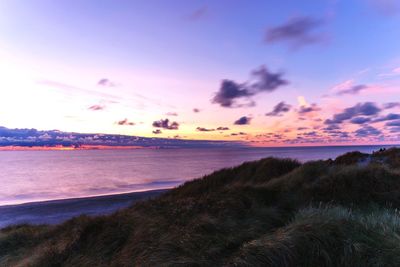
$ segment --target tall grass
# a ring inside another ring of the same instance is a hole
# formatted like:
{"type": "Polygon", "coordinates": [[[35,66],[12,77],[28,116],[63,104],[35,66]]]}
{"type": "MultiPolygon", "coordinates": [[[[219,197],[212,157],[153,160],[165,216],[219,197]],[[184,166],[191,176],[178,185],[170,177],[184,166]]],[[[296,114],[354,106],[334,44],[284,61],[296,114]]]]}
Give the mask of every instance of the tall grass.
{"type": "Polygon", "coordinates": [[[398,212],[389,209],[369,211],[352,210],[346,207],[327,205],[329,206],[311,207],[299,210],[292,221],[283,227],[244,244],[240,250],[230,261],[228,265],[239,266],[397,266],[400,262],[400,218],[398,212]]]}
{"type": "Polygon", "coordinates": [[[295,160],[269,158],[218,171],[202,178],[191,181],[157,198],[141,202],[109,216],[93,217],[80,216],[57,226],[38,226],[22,225],[0,229],[0,266],[306,266],[400,266],[400,222],[399,218],[400,198],[399,148],[366,155],[359,153],[350,153],[332,161],[317,161],[301,164],[295,160]]]}

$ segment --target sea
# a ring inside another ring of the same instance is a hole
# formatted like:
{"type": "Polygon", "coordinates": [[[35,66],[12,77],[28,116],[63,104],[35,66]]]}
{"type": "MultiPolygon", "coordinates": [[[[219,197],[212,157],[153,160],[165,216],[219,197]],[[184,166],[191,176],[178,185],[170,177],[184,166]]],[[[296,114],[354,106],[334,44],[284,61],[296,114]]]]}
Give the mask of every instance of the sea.
{"type": "Polygon", "coordinates": [[[0,151],[0,206],[32,202],[106,195],[169,188],[175,187],[189,180],[201,177],[219,169],[231,167],[247,161],[253,161],[267,157],[294,158],[302,162],[313,160],[333,158],[350,151],[371,152],[388,146],[338,146],[322,147],[317,147],[241,148],[209,148],[191,149],[187,148],[167,149],[96,150],[46,151],[0,151]]]}

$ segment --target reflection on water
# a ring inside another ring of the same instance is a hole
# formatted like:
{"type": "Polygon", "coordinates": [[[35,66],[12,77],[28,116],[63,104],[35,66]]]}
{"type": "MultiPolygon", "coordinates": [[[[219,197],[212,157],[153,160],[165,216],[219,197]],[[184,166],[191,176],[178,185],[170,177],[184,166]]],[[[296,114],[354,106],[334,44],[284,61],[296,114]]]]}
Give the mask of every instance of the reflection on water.
{"type": "Polygon", "coordinates": [[[302,161],[332,158],[345,152],[357,150],[364,152],[370,152],[383,146],[364,146],[362,147],[308,147],[286,148],[243,148],[189,149],[169,149],[157,150],[147,149],[125,150],[86,150],[64,151],[0,151],[0,179],[1,183],[0,192],[0,205],[52,199],[88,196],[173,187],[187,180],[200,177],[213,171],[225,167],[230,167],[244,162],[271,156],[296,158],[302,161]]]}

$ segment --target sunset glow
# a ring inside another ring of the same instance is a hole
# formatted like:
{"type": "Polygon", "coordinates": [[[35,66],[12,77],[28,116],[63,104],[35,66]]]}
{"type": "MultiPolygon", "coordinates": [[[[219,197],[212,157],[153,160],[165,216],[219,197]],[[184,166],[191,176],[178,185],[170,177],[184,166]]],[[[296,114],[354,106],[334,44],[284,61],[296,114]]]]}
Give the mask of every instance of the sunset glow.
{"type": "Polygon", "coordinates": [[[66,132],[114,134],[177,139],[243,141],[252,146],[328,145],[399,143],[400,138],[400,16],[396,13],[386,13],[385,1],[277,1],[256,2],[249,6],[247,1],[194,2],[190,1],[159,2],[156,6],[152,1],[121,1],[118,6],[109,1],[100,4],[96,1],[25,1],[17,0],[0,2],[0,125],[9,128],[32,128],[40,130],[58,130],[66,132]]]}

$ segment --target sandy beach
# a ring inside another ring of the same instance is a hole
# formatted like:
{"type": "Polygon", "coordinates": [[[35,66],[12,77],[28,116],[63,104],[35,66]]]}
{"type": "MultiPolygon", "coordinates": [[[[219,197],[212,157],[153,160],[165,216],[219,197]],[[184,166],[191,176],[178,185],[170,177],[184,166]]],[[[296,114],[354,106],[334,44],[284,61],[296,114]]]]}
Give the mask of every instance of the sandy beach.
{"type": "Polygon", "coordinates": [[[27,223],[32,224],[57,224],[79,215],[87,215],[92,216],[109,214],[126,207],[138,201],[158,196],[168,190],[164,189],[162,190],[154,190],[102,196],[57,200],[39,202],[35,202],[15,205],[0,206],[0,228],[6,227],[12,225],[23,224],[27,223]]]}

